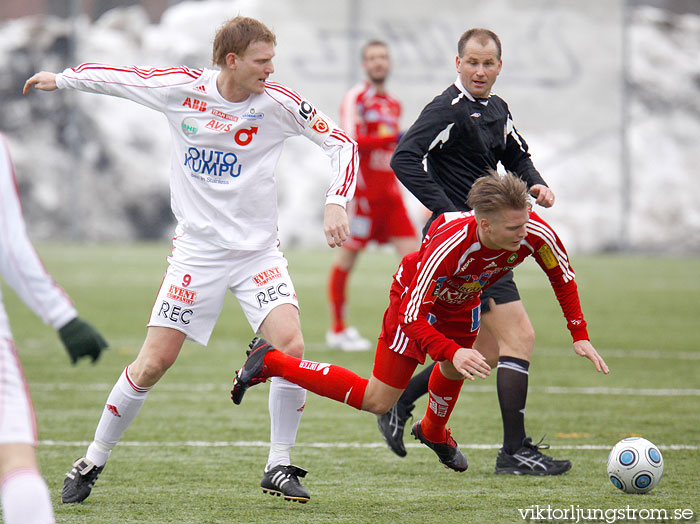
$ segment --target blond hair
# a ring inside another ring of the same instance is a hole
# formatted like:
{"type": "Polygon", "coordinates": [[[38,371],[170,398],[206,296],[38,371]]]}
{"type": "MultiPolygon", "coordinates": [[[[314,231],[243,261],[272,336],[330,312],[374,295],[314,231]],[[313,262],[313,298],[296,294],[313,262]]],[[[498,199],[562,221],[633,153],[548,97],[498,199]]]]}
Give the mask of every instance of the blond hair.
{"type": "Polygon", "coordinates": [[[213,46],[213,56],[212,60],[215,65],[222,66],[226,65],[226,56],[230,53],[234,53],[242,56],[252,43],[260,41],[270,43],[276,45],[276,38],[273,32],[261,22],[252,18],[238,16],[227,21],[220,27],[215,36],[213,46]]]}
{"type": "Polygon", "coordinates": [[[485,216],[491,217],[506,209],[522,210],[531,208],[526,183],[511,172],[501,175],[492,171],[488,175],[481,177],[474,182],[468,195],[466,203],[474,211],[478,218],[485,216]]]}

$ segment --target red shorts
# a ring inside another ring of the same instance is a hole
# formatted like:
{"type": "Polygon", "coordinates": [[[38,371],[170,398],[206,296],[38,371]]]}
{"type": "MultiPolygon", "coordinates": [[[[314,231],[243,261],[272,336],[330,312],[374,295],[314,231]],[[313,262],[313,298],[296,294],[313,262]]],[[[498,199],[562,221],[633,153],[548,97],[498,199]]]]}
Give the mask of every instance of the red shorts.
{"type": "Polygon", "coordinates": [[[372,375],[383,383],[392,387],[400,389],[406,388],[418,364],[417,360],[399,354],[389,349],[384,341],[380,338],[376,349],[374,365],[372,375]]]}
{"type": "Polygon", "coordinates": [[[389,194],[380,201],[370,201],[361,196],[354,199],[350,215],[350,238],[343,246],[355,252],[364,249],[371,240],[381,244],[387,243],[391,238],[399,238],[403,237],[416,238],[417,233],[409,217],[400,194],[389,194]]]}
{"type": "MultiPolygon", "coordinates": [[[[435,306],[427,319],[436,330],[446,337],[454,341],[461,347],[472,348],[479,331],[480,319],[480,302],[476,302],[453,310],[448,310],[435,306]]],[[[402,298],[398,285],[394,281],[390,293],[390,303],[384,315],[382,323],[382,329],[379,339],[388,349],[398,355],[412,359],[421,364],[425,363],[427,352],[421,345],[419,340],[412,340],[403,332],[399,323],[399,314],[402,298]]]]}

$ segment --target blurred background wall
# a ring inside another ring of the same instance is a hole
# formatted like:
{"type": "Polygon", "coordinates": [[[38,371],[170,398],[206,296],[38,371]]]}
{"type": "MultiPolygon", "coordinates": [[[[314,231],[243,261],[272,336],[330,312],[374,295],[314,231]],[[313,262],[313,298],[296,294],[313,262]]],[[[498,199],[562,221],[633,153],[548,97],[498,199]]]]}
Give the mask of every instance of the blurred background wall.
{"type": "MultiPolygon", "coordinates": [[[[493,29],[503,38],[503,71],[493,90],[508,101],[517,126],[528,142],[536,165],[558,196],[556,207],[540,213],[556,227],[572,251],[622,250],[700,252],[700,146],[700,2],[695,0],[495,0],[488,2],[445,0],[433,5],[422,1],[321,0],[143,1],[71,0],[64,1],[4,0],[0,7],[0,59],[6,68],[0,78],[0,129],[10,141],[25,211],[32,237],[86,240],[164,239],[172,235],[173,223],[168,205],[169,133],[161,115],[123,100],[72,92],[20,94],[25,79],[38,70],[57,71],[87,61],[146,66],[210,66],[212,36],[223,21],[238,14],[260,18],[278,34],[275,80],[294,88],[336,120],[342,94],[362,76],[358,49],[367,38],[379,37],[389,42],[395,67],[388,87],[404,104],[403,128],[409,127],[424,105],[455,80],[456,42],[463,31],[476,25],[493,29]]],[[[321,246],[324,241],[321,229],[323,195],[328,183],[328,160],[304,139],[289,140],[277,170],[283,245],[321,246]]],[[[411,208],[417,222],[422,220],[421,208],[411,196],[411,208]]]]}

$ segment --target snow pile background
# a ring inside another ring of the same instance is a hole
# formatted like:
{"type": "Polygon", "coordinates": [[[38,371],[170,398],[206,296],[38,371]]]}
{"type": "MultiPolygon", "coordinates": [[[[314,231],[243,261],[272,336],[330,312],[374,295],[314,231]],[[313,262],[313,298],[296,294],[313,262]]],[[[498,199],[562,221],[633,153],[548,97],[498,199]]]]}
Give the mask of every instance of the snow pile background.
{"type": "MultiPolygon", "coordinates": [[[[336,120],[341,96],[360,77],[359,48],[366,39],[377,36],[389,42],[395,67],[388,87],[404,104],[403,127],[409,127],[425,104],[455,80],[456,41],[465,29],[476,26],[490,27],[502,37],[504,67],[494,90],[508,101],[517,126],[529,143],[535,164],[558,196],[556,207],[540,213],[556,227],[571,251],[638,250],[700,252],[700,15],[676,15],[650,6],[631,10],[627,52],[623,45],[622,3],[606,1],[497,0],[465,9],[458,0],[444,0],[438,12],[420,1],[403,1],[398,11],[387,2],[340,2],[263,0],[211,1],[178,3],[165,12],[159,24],[152,24],[139,6],[112,10],[96,21],[36,17],[0,22],[0,60],[6,66],[0,78],[0,128],[10,143],[30,234],[36,239],[59,238],[106,240],[169,238],[174,226],[169,207],[169,135],[162,115],[121,99],[70,92],[20,94],[24,80],[40,69],[57,72],[85,61],[157,67],[181,65],[210,67],[213,35],[223,21],[238,14],[260,18],[277,33],[278,43],[273,79],[297,90],[336,120]],[[625,119],[628,150],[621,148],[625,119]],[[626,87],[622,75],[626,66],[629,73],[626,87]],[[621,168],[626,155],[629,170],[621,168]]],[[[308,141],[296,139],[288,141],[277,170],[282,245],[323,246],[322,220],[323,198],[329,178],[327,158],[308,141]]],[[[421,206],[409,195],[410,207],[418,223],[423,218],[421,206]]]]}

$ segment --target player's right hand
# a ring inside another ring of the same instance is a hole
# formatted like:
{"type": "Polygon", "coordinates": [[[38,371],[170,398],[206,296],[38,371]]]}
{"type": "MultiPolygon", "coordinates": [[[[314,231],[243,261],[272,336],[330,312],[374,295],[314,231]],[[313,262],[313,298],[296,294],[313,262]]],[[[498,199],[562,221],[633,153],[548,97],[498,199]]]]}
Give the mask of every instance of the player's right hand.
{"type": "Polygon", "coordinates": [[[475,376],[483,379],[490,375],[490,366],[487,364],[486,359],[481,353],[474,349],[468,348],[460,348],[455,353],[453,357],[452,362],[457,371],[470,380],[475,380],[475,376]]]}
{"type": "Polygon", "coordinates": [[[324,222],[324,231],[328,245],[333,248],[342,246],[344,242],[348,239],[350,235],[349,222],[346,210],[343,206],[333,203],[325,205],[324,222]]]}
{"type": "Polygon", "coordinates": [[[43,71],[35,74],[26,81],[23,90],[23,95],[26,95],[32,87],[45,91],[52,91],[57,89],[56,78],[57,74],[43,71]]]}
{"type": "Polygon", "coordinates": [[[60,338],[69,354],[72,363],[74,366],[81,357],[90,357],[93,363],[100,357],[101,351],[109,346],[103,336],[91,325],[77,316],[67,324],[58,330],[60,338]]]}
{"type": "Polygon", "coordinates": [[[574,349],[575,353],[590,360],[595,366],[597,371],[606,374],[610,372],[609,368],[603,359],[588,340],[581,340],[574,342],[574,349]]]}

